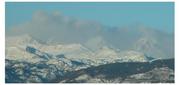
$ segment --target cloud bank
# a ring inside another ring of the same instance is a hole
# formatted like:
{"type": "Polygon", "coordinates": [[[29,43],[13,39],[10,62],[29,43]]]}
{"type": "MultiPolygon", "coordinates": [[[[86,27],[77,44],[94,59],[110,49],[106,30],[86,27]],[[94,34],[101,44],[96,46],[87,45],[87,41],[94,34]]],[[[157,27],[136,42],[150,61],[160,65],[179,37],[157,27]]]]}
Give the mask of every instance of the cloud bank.
{"type": "Polygon", "coordinates": [[[31,20],[27,22],[20,24],[9,29],[6,29],[6,37],[11,36],[22,35],[27,34],[35,38],[44,42],[48,42],[50,40],[54,42],[56,42],[64,44],[79,43],[84,45],[94,50],[101,48],[103,46],[108,46],[114,48],[122,50],[120,51],[129,50],[134,50],[139,51],[151,56],[166,57],[174,57],[174,38],[173,34],[169,34],[142,26],[134,26],[136,27],[131,26],[126,28],[122,28],[116,27],[116,28],[104,26],[96,22],[90,21],[81,20],[63,15],[63,14],[57,11],[52,13],[47,13],[43,11],[36,11],[33,15],[31,20]]]}
{"type": "Polygon", "coordinates": [[[66,43],[77,42],[84,42],[86,39],[96,35],[99,34],[102,28],[101,25],[100,25],[96,23],[79,20],[61,15],[61,13],[57,12],[55,12],[51,14],[49,14],[45,12],[41,11],[38,11],[33,14],[32,19],[31,21],[24,23],[14,27],[9,30],[6,30],[7,37],[9,35],[17,35],[28,34],[32,36],[41,40],[46,41],[49,39],[61,42],[61,41],[66,43]]]}

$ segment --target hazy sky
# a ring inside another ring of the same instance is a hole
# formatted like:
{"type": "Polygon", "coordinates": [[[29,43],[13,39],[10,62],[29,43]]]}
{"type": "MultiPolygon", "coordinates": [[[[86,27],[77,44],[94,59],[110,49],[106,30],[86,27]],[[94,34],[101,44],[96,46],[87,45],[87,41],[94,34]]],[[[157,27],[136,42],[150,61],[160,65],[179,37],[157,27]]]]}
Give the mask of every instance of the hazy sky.
{"type": "Polygon", "coordinates": [[[136,24],[141,24],[157,29],[163,30],[169,32],[173,32],[174,30],[174,3],[170,2],[162,3],[137,3],[139,2],[133,3],[83,3],[56,3],[13,3],[7,2],[6,5],[6,28],[9,28],[19,24],[21,24],[27,21],[31,20],[32,16],[35,11],[42,10],[50,13],[56,11],[60,11],[63,15],[76,18],[78,19],[87,20],[98,22],[104,25],[109,26],[126,26],[136,24]]]}

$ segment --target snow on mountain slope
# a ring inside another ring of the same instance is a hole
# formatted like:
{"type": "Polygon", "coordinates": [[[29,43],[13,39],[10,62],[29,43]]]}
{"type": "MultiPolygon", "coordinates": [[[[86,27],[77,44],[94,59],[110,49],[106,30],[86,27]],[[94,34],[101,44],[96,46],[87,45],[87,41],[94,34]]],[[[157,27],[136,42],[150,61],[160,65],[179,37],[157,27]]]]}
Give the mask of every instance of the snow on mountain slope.
{"type": "Polygon", "coordinates": [[[120,54],[120,58],[124,61],[122,62],[147,62],[148,60],[143,53],[142,53],[135,51],[125,51],[118,53],[120,54]]]}
{"type": "Polygon", "coordinates": [[[124,62],[135,61],[142,62],[146,61],[145,58],[142,53],[130,51],[120,53],[106,46],[101,47],[101,48],[94,52],[89,49],[85,47],[80,44],[54,44],[52,45],[39,43],[38,41],[33,39],[31,36],[27,35],[22,35],[24,36],[8,37],[6,39],[6,58],[9,59],[17,60],[21,59],[21,60],[23,59],[27,61],[36,60],[37,62],[37,56],[44,56],[51,57],[55,58],[56,56],[61,54],[65,55],[66,58],[70,60],[74,60],[83,62],[87,63],[91,65],[96,65],[115,62],[117,61],[120,62],[124,62]],[[32,49],[36,50],[34,53],[30,51],[34,50],[32,49]],[[29,50],[26,49],[29,48],[29,50]]]}
{"type": "Polygon", "coordinates": [[[38,50],[42,50],[41,51],[49,53],[54,55],[63,54],[67,56],[65,57],[71,58],[69,59],[84,58],[88,58],[93,55],[93,52],[79,44],[72,44],[66,45],[62,45],[56,44],[58,45],[49,45],[43,46],[38,50]]]}
{"type": "Polygon", "coordinates": [[[51,44],[41,43],[37,40],[33,39],[32,37],[28,35],[23,35],[25,36],[7,37],[6,40],[6,82],[57,82],[67,73],[76,71],[96,66],[104,65],[114,63],[121,63],[125,62],[126,63],[139,62],[143,63],[149,61],[146,55],[140,52],[134,51],[135,50],[119,51],[118,49],[114,49],[104,45],[99,49],[95,51],[93,51],[90,49],[80,44],[51,44]]]}
{"type": "MultiPolygon", "coordinates": [[[[33,55],[17,47],[7,47],[6,50],[6,59],[17,60],[21,61],[22,60],[32,60],[33,59],[33,55]]],[[[34,59],[33,62],[35,60],[36,61],[38,60],[34,59]]]]}
{"type": "Polygon", "coordinates": [[[40,47],[41,44],[30,36],[26,34],[27,35],[15,36],[11,37],[13,36],[10,37],[6,37],[6,41],[5,39],[6,43],[6,47],[16,46],[17,47],[24,47],[28,45],[39,47],[40,47]]]}

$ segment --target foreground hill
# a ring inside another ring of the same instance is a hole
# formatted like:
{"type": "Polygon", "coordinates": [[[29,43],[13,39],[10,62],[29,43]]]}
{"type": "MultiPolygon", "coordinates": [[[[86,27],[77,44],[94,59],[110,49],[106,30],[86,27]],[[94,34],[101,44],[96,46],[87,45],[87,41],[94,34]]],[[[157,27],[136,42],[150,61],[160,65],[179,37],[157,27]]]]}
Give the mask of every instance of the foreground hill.
{"type": "Polygon", "coordinates": [[[153,82],[167,82],[169,83],[174,82],[174,59],[168,59],[164,60],[157,60],[150,62],[131,62],[115,63],[107,64],[96,66],[92,66],[88,68],[82,69],[75,71],[68,71],[62,68],[59,68],[58,65],[53,64],[49,64],[45,62],[33,63],[35,64],[24,62],[20,62],[12,60],[6,60],[6,83],[23,83],[27,82],[52,83],[62,82],[71,83],[98,83],[103,83],[107,82],[116,83],[122,83],[129,82],[127,83],[134,82],[132,83],[153,82]]]}
{"type": "Polygon", "coordinates": [[[73,72],[68,73],[63,77],[66,77],[61,79],[64,79],[59,82],[69,82],[67,83],[73,82],[71,83],[76,82],[80,83],[84,82],[95,83],[126,83],[124,82],[130,83],[147,82],[151,83],[156,82],[170,82],[168,83],[174,82],[174,59],[168,59],[164,60],[158,60],[150,62],[132,62],[116,63],[101,65],[96,67],[92,67],[85,69],[80,70],[73,72]]]}

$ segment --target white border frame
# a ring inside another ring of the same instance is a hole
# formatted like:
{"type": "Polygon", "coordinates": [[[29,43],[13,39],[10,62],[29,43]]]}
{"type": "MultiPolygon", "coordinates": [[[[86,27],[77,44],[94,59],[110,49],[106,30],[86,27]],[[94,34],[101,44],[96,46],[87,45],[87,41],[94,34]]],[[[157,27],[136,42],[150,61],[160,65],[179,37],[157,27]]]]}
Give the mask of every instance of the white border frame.
{"type": "MultiPolygon", "coordinates": [[[[180,69],[178,65],[180,65],[180,55],[178,51],[180,51],[180,47],[179,42],[180,44],[180,38],[177,37],[180,37],[180,22],[179,24],[180,20],[179,21],[180,17],[180,2],[178,2],[179,0],[173,1],[175,0],[85,0],[87,1],[83,0],[5,0],[7,1],[3,0],[0,0],[0,56],[1,60],[0,65],[0,85],[4,85],[5,83],[5,2],[175,2],[175,31],[174,29],[175,33],[175,84],[176,84],[180,85],[180,80],[178,82],[178,79],[180,79],[180,73],[180,69]]],[[[30,85],[35,85],[39,84],[40,85],[44,85],[44,82],[43,84],[41,83],[34,83],[36,84],[32,84],[30,85]]],[[[123,83],[122,85],[126,85],[127,83],[123,83]]],[[[94,85],[95,83],[93,83],[89,85],[94,85]]],[[[18,83],[16,84],[12,84],[15,85],[19,85],[18,83]]],[[[138,84],[137,85],[139,84],[144,84],[142,83],[136,83],[138,84]]],[[[97,83],[95,84],[98,85],[96,84],[100,84],[102,83],[97,83]]],[[[53,85],[51,84],[47,83],[49,84],[47,85],[53,85]]],[[[63,85],[65,84],[67,83],[63,83],[63,85]]],[[[88,84],[90,83],[86,83],[84,84],[88,84]]],[[[109,85],[113,85],[115,84],[111,84],[109,85]]],[[[107,83],[103,84],[105,85],[107,83]]],[[[132,84],[132,83],[130,83],[128,84],[132,84]]],[[[133,84],[134,85],[136,85],[137,84],[133,84]]],[[[150,84],[153,85],[155,84],[150,84]]],[[[57,84],[59,84],[58,82],[57,84]]],[[[61,82],[60,84],[62,84],[61,82]]],[[[161,84],[160,82],[159,84],[161,84]]],[[[77,85],[76,83],[75,85],[77,85]]]]}

